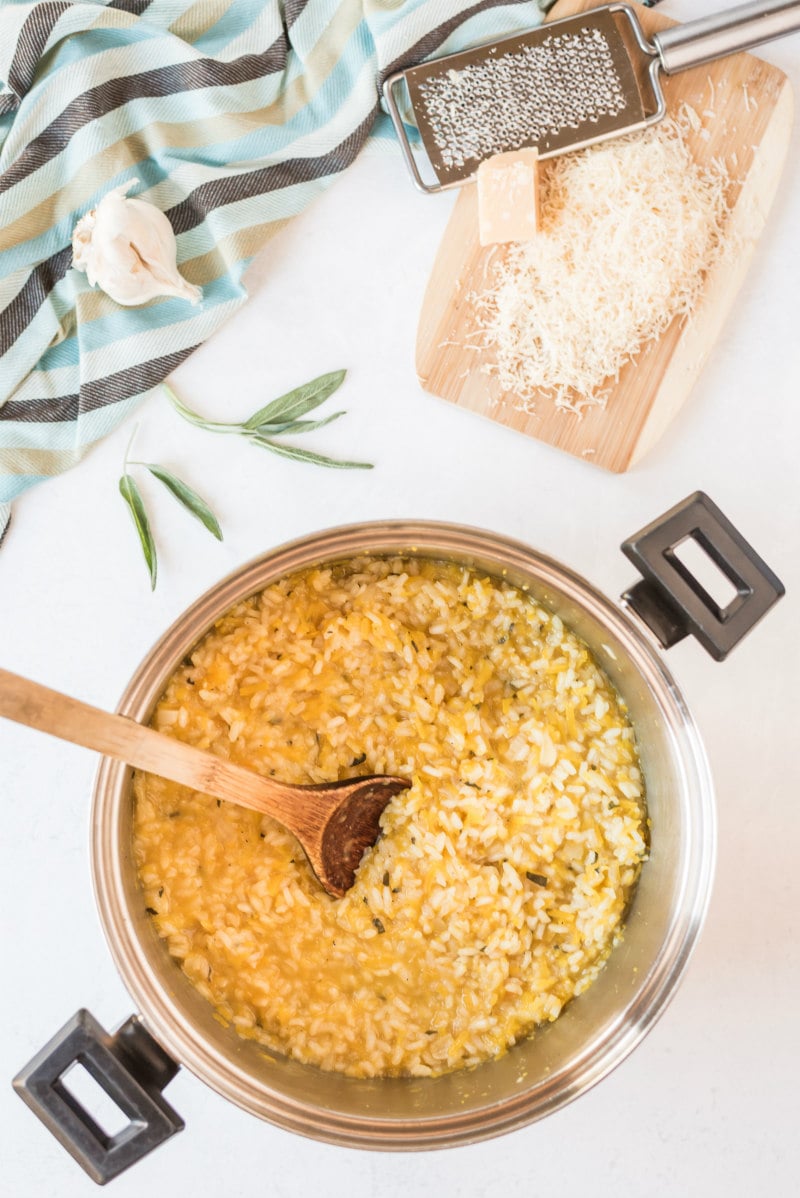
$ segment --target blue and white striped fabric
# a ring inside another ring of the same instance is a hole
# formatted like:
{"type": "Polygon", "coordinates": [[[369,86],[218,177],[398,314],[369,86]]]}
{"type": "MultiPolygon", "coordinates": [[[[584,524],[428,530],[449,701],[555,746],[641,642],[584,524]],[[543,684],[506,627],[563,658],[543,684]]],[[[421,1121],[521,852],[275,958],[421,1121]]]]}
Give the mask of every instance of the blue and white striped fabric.
{"type": "Polygon", "coordinates": [[[536,0],[145,0],[45,0],[35,4],[4,0],[0,8],[0,536],[14,498],[29,486],[74,464],[247,299],[241,277],[253,257],[285,220],[299,212],[352,162],[368,137],[389,133],[379,109],[379,81],[393,69],[537,24],[542,16],[536,0]],[[166,212],[176,233],[182,275],[204,289],[200,307],[167,297],[138,308],[121,308],[70,265],[73,225],[110,189],[134,178],[141,180],[134,191],[166,212]]]}

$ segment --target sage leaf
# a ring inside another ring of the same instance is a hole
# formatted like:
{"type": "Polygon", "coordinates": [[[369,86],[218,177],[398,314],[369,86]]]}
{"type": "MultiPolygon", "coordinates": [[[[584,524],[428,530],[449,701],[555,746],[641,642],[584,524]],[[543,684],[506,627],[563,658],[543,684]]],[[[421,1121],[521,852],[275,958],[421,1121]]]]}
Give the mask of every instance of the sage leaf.
{"type": "Polygon", "coordinates": [[[321,404],[340,387],[346,375],[345,369],[322,375],[298,387],[278,398],[256,412],[244,423],[243,428],[249,431],[258,429],[261,425],[275,422],[279,420],[291,421],[305,415],[321,404]]]}
{"type": "Polygon", "coordinates": [[[283,434],[290,434],[308,432],[324,427],[347,413],[340,411],[320,420],[310,421],[301,419],[277,423],[265,423],[260,425],[253,431],[264,437],[271,437],[283,434]]]}
{"type": "Polygon", "coordinates": [[[151,590],[155,589],[157,577],[157,557],[156,548],[141,494],[135,480],[129,473],[125,473],[119,480],[119,490],[131,513],[139,538],[143,553],[150,575],[151,590]]]}
{"type": "Polygon", "coordinates": [[[526,877],[532,882],[541,887],[548,887],[548,878],[544,875],[530,871],[526,871],[526,877]]]}
{"type": "Polygon", "coordinates": [[[204,526],[217,540],[222,541],[223,537],[220,526],[214,514],[201,496],[185,483],[170,472],[156,464],[150,463],[142,463],[155,478],[159,480],[182,505],[201,522],[204,526]]]}
{"type": "Polygon", "coordinates": [[[373,464],[364,462],[340,460],[330,458],[314,452],[280,444],[267,438],[256,435],[250,438],[251,442],[283,457],[294,460],[335,469],[373,469],[373,464]]]}

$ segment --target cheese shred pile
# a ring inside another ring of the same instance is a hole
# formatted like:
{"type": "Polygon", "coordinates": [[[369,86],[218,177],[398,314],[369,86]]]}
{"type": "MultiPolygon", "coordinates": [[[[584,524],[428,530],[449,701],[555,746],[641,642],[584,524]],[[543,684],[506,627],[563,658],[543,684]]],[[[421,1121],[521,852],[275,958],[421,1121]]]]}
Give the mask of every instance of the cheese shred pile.
{"type": "Polygon", "coordinates": [[[497,361],[488,368],[523,408],[531,409],[536,395],[547,394],[559,407],[574,410],[606,401],[604,392],[648,342],[660,336],[676,317],[685,319],[694,309],[707,272],[726,250],[724,230],[729,210],[725,192],[731,180],[722,161],[703,168],[694,162],[684,137],[690,125],[684,113],[648,130],[543,163],[542,228],[535,241],[512,245],[506,254],[496,256],[485,292],[472,298],[485,342],[497,361]]]}

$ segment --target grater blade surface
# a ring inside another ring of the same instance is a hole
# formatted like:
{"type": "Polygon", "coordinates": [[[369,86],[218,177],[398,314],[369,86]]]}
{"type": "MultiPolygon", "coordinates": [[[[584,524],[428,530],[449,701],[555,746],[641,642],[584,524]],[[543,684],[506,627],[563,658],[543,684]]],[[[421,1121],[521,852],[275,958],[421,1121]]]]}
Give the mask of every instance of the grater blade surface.
{"type": "Polygon", "coordinates": [[[614,15],[617,6],[580,14],[512,38],[413,67],[403,73],[420,134],[439,185],[451,186],[470,178],[482,161],[497,153],[533,146],[545,157],[637,127],[647,118],[628,47],[614,15]]]}

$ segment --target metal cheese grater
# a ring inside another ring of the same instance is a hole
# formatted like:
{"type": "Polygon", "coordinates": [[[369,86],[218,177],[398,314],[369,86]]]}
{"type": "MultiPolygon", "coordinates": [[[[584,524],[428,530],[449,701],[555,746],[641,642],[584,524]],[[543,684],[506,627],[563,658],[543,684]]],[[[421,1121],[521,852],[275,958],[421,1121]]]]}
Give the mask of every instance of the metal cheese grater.
{"type": "Polygon", "coordinates": [[[662,119],[667,112],[659,75],[678,73],[800,29],[800,0],[759,0],[719,14],[667,29],[647,39],[633,9],[625,3],[613,4],[554,22],[517,36],[428,62],[393,74],[383,83],[383,94],[416,188],[430,194],[470,181],[482,161],[501,152],[532,146],[545,158],[649,126],[662,119]],[[415,121],[436,181],[424,181],[407,135],[401,106],[415,121]]]}

